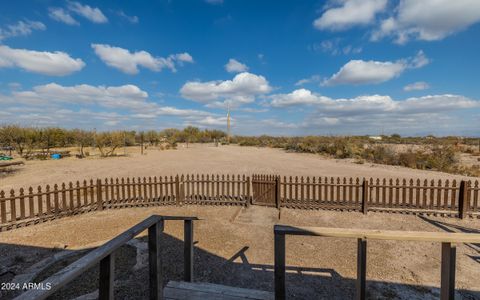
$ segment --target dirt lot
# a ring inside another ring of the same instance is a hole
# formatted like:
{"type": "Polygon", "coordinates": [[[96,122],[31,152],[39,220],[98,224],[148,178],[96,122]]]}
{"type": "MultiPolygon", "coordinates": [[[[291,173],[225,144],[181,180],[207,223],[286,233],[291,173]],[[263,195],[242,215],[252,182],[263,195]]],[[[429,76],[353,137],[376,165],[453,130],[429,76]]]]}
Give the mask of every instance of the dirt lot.
{"type": "MultiPolygon", "coordinates": [[[[58,160],[34,161],[27,161],[25,166],[16,168],[16,171],[0,178],[0,189],[6,189],[65,182],[86,179],[112,177],[174,175],[184,173],[242,174],[263,173],[271,173],[287,175],[331,176],[397,178],[422,178],[433,179],[462,178],[459,176],[438,172],[415,170],[401,167],[372,164],[357,164],[350,160],[336,160],[312,154],[288,153],[280,149],[228,146],[215,147],[209,144],[195,144],[187,148],[181,145],[177,150],[165,150],[147,149],[144,155],[140,155],[138,147],[127,149],[128,157],[103,158],[93,157],[84,159],[70,158],[58,160]]],[[[118,150],[118,154],[124,151],[118,150]]]]}
{"type": "MultiPolygon", "coordinates": [[[[282,209],[280,221],[276,209],[254,206],[245,211],[238,207],[212,207],[191,206],[183,207],[137,208],[95,212],[33,226],[0,233],[1,265],[12,273],[11,277],[44,258],[50,256],[64,248],[75,251],[100,244],[152,214],[177,215],[194,215],[203,219],[195,224],[195,280],[273,291],[273,223],[281,223],[295,225],[327,226],[334,227],[403,230],[480,232],[480,223],[476,220],[465,220],[380,213],[370,213],[366,216],[355,212],[309,211],[282,209]]],[[[352,299],[355,288],[356,268],[356,240],[312,237],[287,237],[287,287],[289,296],[293,299],[352,299]]],[[[426,242],[370,241],[368,245],[367,272],[368,283],[367,287],[369,299],[438,299],[440,276],[440,244],[426,242]]],[[[457,247],[457,299],[480,299],[480,245],[462,244],[457,247]]],[[[164,241],[165,279],[180,279],[182,275],[182,254],[183,227],[180,222],[169,221],[166,225],[164,241]]],[[[118,274],[127,280],[116,283],[117,299],[142,299],[147,291],[147,270],[145,266],[129,274],[118,274]]],[[[4,276],[1,280],[11,280],[4,276]]],[[[86,291],[95,291],[94,287],[86,291]]]]}

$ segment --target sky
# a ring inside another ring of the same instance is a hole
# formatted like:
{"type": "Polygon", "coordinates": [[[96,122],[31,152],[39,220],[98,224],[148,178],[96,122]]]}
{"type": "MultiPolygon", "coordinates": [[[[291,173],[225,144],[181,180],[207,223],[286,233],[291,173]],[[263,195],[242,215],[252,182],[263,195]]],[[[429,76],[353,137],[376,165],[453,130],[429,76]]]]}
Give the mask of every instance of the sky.
{"type": "Polygon", "coordinates": [[[190,126],[226,130],[227,109],[231,111],[233,135],[327,135],[400,134],[405,136],[436,135],[480,136],[480,58],[480,0],[365,0],[293,1],[218,0],[90,1],[18,0],[0,2],[0,123],[42,127],[52,126],[104,130],[157,130],[190,126]]]}

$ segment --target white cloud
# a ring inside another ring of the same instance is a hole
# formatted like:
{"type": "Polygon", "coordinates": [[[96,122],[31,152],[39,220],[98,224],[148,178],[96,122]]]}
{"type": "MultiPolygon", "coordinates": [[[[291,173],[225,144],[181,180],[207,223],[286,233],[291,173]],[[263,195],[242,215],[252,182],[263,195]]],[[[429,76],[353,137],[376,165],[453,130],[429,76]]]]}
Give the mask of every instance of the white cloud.
{"type": "Polygon", "coordinates": [[[111,108],[125,108],[136,109],[151,108],[154,106],[147,104],[148,93],[133,85],[128,85],[108,87],[104,86],[95,86],[84,84],[72,86],[64,86],[54,83],[36,86],[30,91],[21,91],[12,93],[17,101],[29,104],[60,103],[65,103],[85,105],[98,105],[111,108]]]}
{"type": "Polygon", "coordinates": [[[417,82],[406,85],[403,89],[405,91],[411,91],[424,90],[429,88],[430,87],[428,83],[420,81],[421,82],[417,82]]]}
{"type": "Polygon", "coordinates": [[[121,11],[117,11],[117,14],[121,17],[128,21],[129,22],[133,24],[137,24],[139,22],[139,18],[138,17],[134,15],[135,16],[130,16],[126,14],[124,13],[126,12],[119,10],[121,11]]]}
{"type": "Polygon", "coordinates": [[[423,67],[429,63],[429,60],[421,50],[414,57],[406,59],[402,59],[395,62],[386,61],[386,62],[375,61],[351,60],[342,67],[339,71],[323,82],[323,85],[329,86],[333,85],[350,84],[354,85],[369,84],[378,84],[392,79],[399,76],[401,74],[407,69],[411,69],[423,67]]]}
{"type": "Polygon", "coordinates": [[[327,85],[352,84],[354,85],[367,84],[374,84],[387,81],[400,75],[405,69],[405,65],[400,62],[384,62],[374,61],[352,60],[346,64],[336,73],[322,84],[327,85]]]}
{"type": "MultiPolygon", "coordinates": [[[[155,102],[150,101],[148,93],[136,86],[130,84],[119,86],[95,86],[84,84],[65,86],[56,83],[34,86],[31,90],[13,91],[8,95],[0,94],[0,104],[6,107],[1,115],[4,122],[19,123],[28,125],[74,127],[90,128],[95,127],[100,128],[104,126],[116,126],[124,129],[127,124],[132,124],[143,129],[147,126],[154,128],[159,128],[159,122],[165,122],[165,118],[177,118],[181,121],[197,122],[216,115],[206,111],[190,109],[183,109],[170,106],[161,106],[155,102]]],[[[175,126],[179,126],[178,122],[175,126]]]]}
{"type": "Polygon", "coordinates": [[[26,21],[19,21],[15,24],[7,25],[5,29],[0,28],[0,41],[12,37],[21,36],[25,36],[29,35],[35,30],[40,30],[42,31],[46,29],[46,27],[43,23],[36,21],[24,20],[26,21]]]}
{"type": "Polygon", "coordinates": [[[105,16],[99,8],[93,8],[87,5],[83,5],[79,2],[71,1],[72,2],[68,2],[68,9],[73,12],[89,20],[94,23],[107,23],[108,21],[107,17],[105,16]]]}
{"type": "Polygon", "coordinates": [[[175,54],[173,58],[182,63],[183,62],[192,63],[194,62],[193,58],[190,54],[185,52],[186,53],[175,54]]]}
{"type": "Polygon", "coordinates": [[[329,117],[341,115],[363,115],[367,116],[377,113],[405,113],[409,114],[430,113],[460,109],[480,107],[480,101],[471,99],[464,96],[448,94],[438,95],[430,95],[419,97],[414,97],[403,100],[394,100],[390,96],[382,95],[366,95],[353,98],[343,98],[335,99],[317,94],[305,89],[298,89],[288,94],[275,94],[269,96],[271,106],[276,107],[298,106],[305,105],[313,105],[318,108],[318,112],[328,115],[329,117]]]}
{"type": "Polygon", "coordinates": [[[296,82],[295,85],[296,86],[300,86],[306,84],[315,82],[319,82],[321,81],[321,77],[318,75],[313,75],[308,78],[301,79],[296,82]]]}
{"type": "Polygon", "coordinates": [[[271,99],[270,105],[274,107],[283,107],[299,105],[320,104],[330,100],[330,98],[319,95],[314,94],[309,90],[301,88],[303,89],[298,89],[288,94],[276,94],[268,97],[271,99]]]}
{"type": "Polygon", "coordinates": [[[244,104],[253,102],[256,96],[268,93],[272,89],[265,77],[246,72],[243,72],[236,75],[232,80],[200,82],[196,81],[185,83],[180,91],[182,97],[205,104],[211,107],[221,107],[229,104],[235,107],[244,104]]]}
{"type": "Polygon", "coordinates": [[[78,23],[67,11],[62,8],[49,8],[49,17],[57,21],[62,22],[68,25],[79,25],[79,21],[78,23]]]}
{"type": "Polygon", "coordinates": [[[440,40],[450,35],[467,28],[473,24],[480,21],[480,1],[474,0],[457,0],[453,1],[447,0],[424,0],[420,1],[414,0],[401,0],[395,10],[394,15],[382,21],[378,29],[371,36],[372,40],[377,40],[387,36],[393,36],[396,43],[403,44],[412,39],[423,40],[427,41],[440,40]]]}
{"type": "MultiPolygon", "coordinates": [[[[299,129],[293,134],[367,134],[378,133],[381,128],[385,127],[386,132],[397,132],[409,134],[429,134],[433,132],[445,134],[476,134],[471,127],[472,118],[477,114],[480,108],[480,101],[459,95],[446,94],[440,95],[430,95],[399,100],[386,95],[367,95],[350,98],[344,98],[334,99],[314,93],[308,90],[300,89],[287,94],[276,94],[269,96],[271,106],[280,107],[290,107],[290,111],[297,106],[299,112],[304,112],[304,119],[293,123],[282,124],[283,122],[272,121],[270,126],[287,129],[295,123],[290,129],[299,129]],[[307,111],[302,107],[306,105],[310,106],[307,111]]],[[[285,134],[286,130],[279,132],[285,134]]]]}
{"type": "Polygon", "coordinates": [[[385,10],[387,2],[387,0],[342,0],[340,1],[334,1],[335,7],[328,8],[322,15],[322,16],[315,20],[313,24],[316,29],[323,30],[327,29],[330,30],[343,30],[356,25],[366,25],[372,23],[375,19],[376,14],[385,10]]]}
{"type": "Polygon", "coordinates": [[[237,73],[244,72],[248,71],[248,67],[244,64],[234,59],[229,59],[228,63],[225,66],[226,71],[232,73],[237,73]]]}
{"type": "Polygon", "coordinates": [[[137,66],[141,66],[157,72],[162,70],[163,68],[167,68],[175,72],[176,70],[175,63],[183,64],[184,63],[193,63],[193,59],[190,54],[186,53],[176,54],[171,55],[166,58],[160,57],[154,57],[149,53],[145,51],[130,52],[129,50],[104,44],[91,44],[91,46],[94,50],[97,56],[105,63],[109,66],[128,74],[137,74],[139,71],[137,66]]]}
{"type": "Polygon", "coordinates": [[[80,58],[75,59],[66,53],[58,51],[54,52],[38,51],[22,49],[15,49],[5,46],[0,45],[0,68],[5,67],[18,67],[30,72],[43,74],[45,75],[60,76],[67,75],[80,70],[86,65],[80,58]]]}

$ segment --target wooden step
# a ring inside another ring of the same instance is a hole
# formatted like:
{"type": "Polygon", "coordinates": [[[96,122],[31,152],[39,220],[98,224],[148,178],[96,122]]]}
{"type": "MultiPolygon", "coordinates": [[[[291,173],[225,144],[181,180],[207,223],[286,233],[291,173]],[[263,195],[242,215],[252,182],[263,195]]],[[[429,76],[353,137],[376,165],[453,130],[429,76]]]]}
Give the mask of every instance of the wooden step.
{"type": "Polygon", "coordinates": [[[274,293],[263,291],[243,288],[233,287],[223,285],[199,282],[187,282],[169,281],[167,285],[164,289],[164,299],[167,300],[223,300],[240,300],[244,299],[253,300],[274,300],[274,293]]]}

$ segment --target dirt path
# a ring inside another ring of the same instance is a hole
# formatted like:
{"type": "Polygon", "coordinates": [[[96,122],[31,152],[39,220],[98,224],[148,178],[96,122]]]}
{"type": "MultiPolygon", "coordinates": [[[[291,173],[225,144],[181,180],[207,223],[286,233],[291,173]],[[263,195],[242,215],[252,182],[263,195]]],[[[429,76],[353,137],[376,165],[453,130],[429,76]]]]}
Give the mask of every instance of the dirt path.
{"type": "MultiPolygon", "coordinates": [[[[40,252],[39,257],[29,264],[36,262],[43,256],[53,254],[50,249],[61,247],[73,250],[100,244],[152,214],[194,215],[204,219],[195,224],[196,253],[195,258],[195,274],[196,280],[273,291],[273,224],[279,222],[292,225],[401,230],[441,231],[445,230],[480,232],[480,223],[476,220],[459,220],[451,218],[421,218],[416,216],[380,213],[370,213],[366,216],[355,212],[309,211],[282,209],[281,220],[275,219],[275,209],[263,208],[241,214],[233,221],[240,207],[212,207],[190,206],[188,207],[133,208],[90,213],[43,224],[0,233],[0,251],[3,257],[2,265],[9,267],[16,264],[22,269],[20,262],[27,264],[29,255],[40,252]]],[[[367,274],[369,295],[374,299],[438,299],[440,276],[440,244],[427,242],[371,241],[368,246],[367,274]]],[[[287,237],[288,290],[290,297],[298,299],[316,299],[324,297],[335,299],[351,298],[355,289],[356,267],[356,241],[352,239],[319,238],[311,237],[287,237]]],[[[457,296],[472,299],[480,299],[480,245],[464,244],[457,246],[457,296]]],[[[182,222],[172,222],[166,224],[166,248],[164,252],[168,279],[181,278],[183,258],[181,254],[183,234],[182,222]]],[[[145,288],[147,270],[143,270],[132,283],[138,289],[145,288]]]]}
{"type": "Polygon", "coordinates": [[[319,155],[311,154],[288,153],[283,150],[278,149],[232,146],[219,146],[195,144],[187,148],[180,146],[178,150],[168,150],[162,151],[149,148],[143,156],[138,153],[138,149],[129,149],[130,155],[126,157],[121,157],[101,159],[97,158],[82,159],[70,158],[59,160],[35,161],[28,161],[25,166],[19,167],[17,172],[6,177],[0,177],[0,189],[7,189],[72,181],[94,178],[117,177],[142,177],[188,173],[233,174],[272,173],[284,175],[337,176],[355,177],[418,178],[436,179],[461,178],[460,176],[438,172],[416,170],[400,167],[380,165],[366,163],[361,165],[349,160],[338,160],[326,158],[319,155]]]}

